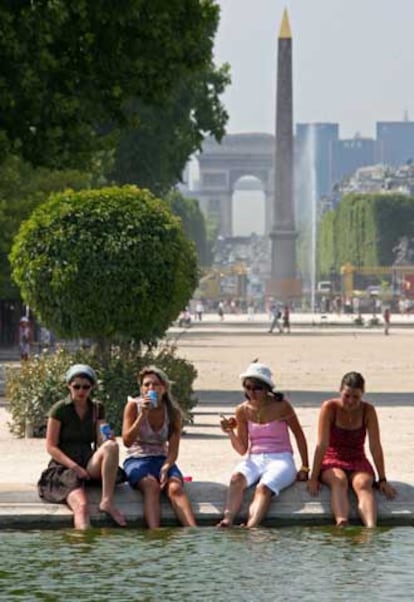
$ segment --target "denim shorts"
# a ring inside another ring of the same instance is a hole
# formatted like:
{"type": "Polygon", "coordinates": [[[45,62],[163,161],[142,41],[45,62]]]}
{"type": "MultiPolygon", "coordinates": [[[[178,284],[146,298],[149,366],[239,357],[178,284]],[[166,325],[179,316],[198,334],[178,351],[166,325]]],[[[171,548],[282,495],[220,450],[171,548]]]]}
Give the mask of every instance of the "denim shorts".
{"type": "MultiPolygon", "coordinates": [[[[147,476],[152,476],[159,480],[160,471],[165,461],[166,456],[148,456],[136,458],[135,457],[127,458],[124,462],[124,469],[126,473],[128,482],[132,487],[136,487],[140,480],[147,476]]],[[[183,480],[183,475],[175,463],[169,470],[167,474],[169,478],[175,478],[183,480]]]]}

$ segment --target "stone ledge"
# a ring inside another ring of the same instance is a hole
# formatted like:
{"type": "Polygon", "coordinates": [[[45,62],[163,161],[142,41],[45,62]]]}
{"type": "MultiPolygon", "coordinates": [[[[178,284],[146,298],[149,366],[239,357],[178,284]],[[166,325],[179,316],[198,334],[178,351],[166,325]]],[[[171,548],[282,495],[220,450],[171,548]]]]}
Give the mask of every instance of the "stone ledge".
{"type": "MultiPolygon", "coordinates": [[[[36,486],[32,484],[12,485],[0,484],[0,529],[21,528],[67,528],[72,526],[72,512],[63,504],[48,504],[38,498],[36,486]]],[[[265,524],[269,526],[318,525],[332,524],[328,489],[324,487],[318,497],[314,498],[307,493],[305,483],[296,483],[272,501],[265,524]]],[[[226,483],[208,482],[193,482],[185,484],[199,525],[214,525],[221,519],[227,488],[226,483]]],[[[414,525],[414,488],[409,484],[394,482],[394,486],[398,489],[398,497],[390,502],[377,492],[378,510],[378,522],[380,526],[414,525]]],[[[125,514],[130,526],[144,526],[142,494],[131,489],[126,483],[117,487],[116,494],[116,503],[125,514]]],[[[94,526],[113,526],[111,519],[98,510],[99,488],[90,488],[89,493],[91,521],[94,526]]],[[[168,501],[162,500],[162,525],[176,525],[177,522],[168,501]]],[[[248,491],[241,515],[241,519],[245,516],[252,491],[248,491]]],[[[352,500],[352,521],[358,523],[355,500],[352,500]]]]}

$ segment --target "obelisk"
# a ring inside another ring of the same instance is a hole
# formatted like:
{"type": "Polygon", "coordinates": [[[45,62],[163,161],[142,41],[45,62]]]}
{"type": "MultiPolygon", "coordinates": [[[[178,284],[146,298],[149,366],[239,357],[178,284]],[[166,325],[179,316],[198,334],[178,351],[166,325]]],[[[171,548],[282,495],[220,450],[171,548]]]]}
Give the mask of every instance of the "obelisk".
{"type": "Polygon", "coordinates": [[[285,8],[278,38],[278,54],[277,69],[275,152],[273,221],[270,234],[271,244],[271,277],[267,287],[267,292],[276,296],[283,301],[287,301],[291,298],[300,295],[300,282],[297,277],[296,254],[296,243],[297,233],[295,227],[294,204],[294,170],[293,166],[294,156],[293,121],[292,64],[292,39],[287,10],[285,8]]]}

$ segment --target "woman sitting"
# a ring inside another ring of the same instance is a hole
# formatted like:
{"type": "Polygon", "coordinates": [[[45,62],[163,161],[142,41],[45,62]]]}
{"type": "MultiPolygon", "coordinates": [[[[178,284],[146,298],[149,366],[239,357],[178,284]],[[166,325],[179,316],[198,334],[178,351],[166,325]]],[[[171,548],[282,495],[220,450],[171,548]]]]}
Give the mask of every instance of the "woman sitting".
{"type": "Polygon", "coordinates": [[[296,479],[306,481],[309,472],[307,446],[305,437],[294,410],[290,403],[279,393],[274,392],[271,370],[265,365],[253,362],[244,373],[240,375],[247,400],[235,408],[235,418],[222,418],[221,429],[229,435],[232,446],[239,454],[247,456],[236,467],[231,478],[224,514],[224,518],[220,521],[219,526],[230,527],[241,508],[245,489],[257,483],[253,499],[249,509],[246,527],[254,527],[260,525],[268,510],[272,497],[279,494],[281,490],[291,485],[296,479]],[[303,465],[297,474],[289,434],[289,428],[294,435],[303,465]]]}
{"type": "Polygon", "coordinates": [[[365,385],[364,377],[359,372],[349,372],[343,376],[340,388],[340,397],[325,401],[322,405],[319,416],[318,439],[315,451],[311,477],[308,483],[308,490],[313,496],[318,493],[321,481],[331,489],[331,505],[337,526],[344,526],[348,523],[350,507],[348,497],[349,486],[353,489],[358,499],[358,511],[364,526],[375,527],[377,519],[377,510],[373,489],[375,473],[365,454],[364,448],[365,438],[368,431],[370,449],[378,475],[378,489],[389,499],[395,498],[396,490],[387,482],[377,416],[374,406],[363,400],[365,385]]]}
{"type": "Polygon", "coordinates": [[[89,365],[75,364],[67,372],[65,378],[69,391],[69,396],[51,407],[47,424],[46,449],[52,458],[47,469],[43,472],[38,483],[39,494],[45,501],[61,503],[65,501],[74,513],[74,527],[80,529],[87,529],[90,525],[87,497],[84,484],[91,480],[102,481],[102,495],[99,507],[100,511],[107,513],[120,526],[126,526],[125,516],[114,506],[114,490],[118,467],[119,447],[112,434],[108,440],[103,441],[99,428],[105,421],[104,409],[101,403],[92,401],[91,395],[97,380],[95,371],[89,365]],[[97,441],[102,444],[97,448],[97,441]]]}
{"type": "Polygon", "coordinates": [[[180,443],[182,422],[180,409],[173,403],[170,393],[170,384],[167,374],[153,365],[140,370],[139,379],[141,396],[129,397],[124,412],[122,435],[128,456],[124,463],[124,468],[130,485],[142,492],[144,500],[144,516],[148,527],[155,528],[160,526],[160,499],[161,493],[164,489],[179,521],[185,526],[195,526],[195,521],[190,502],[184,490],[182,474],[176,464],[180,443]]]}

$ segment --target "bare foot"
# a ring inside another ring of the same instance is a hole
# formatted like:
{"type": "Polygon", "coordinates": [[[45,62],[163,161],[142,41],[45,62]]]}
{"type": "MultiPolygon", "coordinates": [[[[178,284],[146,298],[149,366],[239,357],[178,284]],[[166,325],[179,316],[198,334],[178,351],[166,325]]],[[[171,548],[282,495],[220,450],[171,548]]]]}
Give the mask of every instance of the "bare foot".
{"type": "Polygon", "coordinates": [[[346,519],[343,519],[339,520],[336,524],[337,527],[344,527],[348,526],[348,521],[346,519]]]}
{"type": "Polygon", "coordinates": [[[225,517],[215,526],[225,528],[231,528],[233,525],[233,523],[231,519],[227,517],[225,517]]]}
{"type": "Polygon", "coordinates": [[[118,509],[111,505],[107,504],[103,504],[101,503],[99,507],[99,510],[107,514],[114,520],[116,524],[122,527],[128,526],[126,520],[124,516],[118,509]]]}

